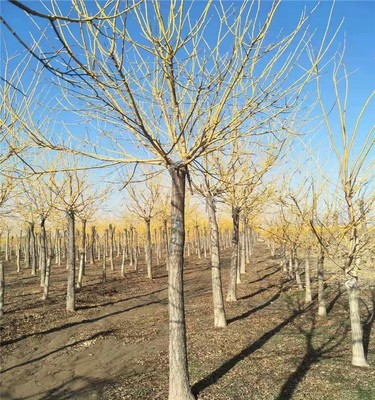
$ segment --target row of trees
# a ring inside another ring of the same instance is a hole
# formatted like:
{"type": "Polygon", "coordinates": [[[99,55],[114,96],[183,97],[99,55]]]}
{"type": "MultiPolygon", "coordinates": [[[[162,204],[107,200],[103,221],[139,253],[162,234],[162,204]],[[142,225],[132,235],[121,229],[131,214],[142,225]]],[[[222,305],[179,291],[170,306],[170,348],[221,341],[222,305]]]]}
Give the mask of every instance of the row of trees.
{"type": "MultiPolygon", "coordinates": [[[[282,35],[275,36],[271,30],[282,2],[244,1],[238,4],[173,1],[168,3],[143,1],[94,3],[80,0],[67,4],[52,0],[48,6],[44,2],[34,9],[16,0],[10,0],[17,12],[21,11],[31,19],[30,31],[37,39],[33,41],[23,32],[18,32],[5,17],[0,18],[10,37],[26,51],[24,59],[7,56],[4,61],[1,144],[2,182],[1,207],[10,196],[13,183],[46,173],[49,190],[41,191],[48,197],[32,213],[45,221],[51,211],[51,204],[61,203],[67,219],[68,310],[74,310],[75,248],[75,214],[89,209],[82,184],[71,174],[60,183],[54,180],[56,170],[74,171],[78,169],[117,168],[135,165],[127,177],[130,182],[138,176],[139,165],[146,164],[168,171],[170,179],[170,209],[164,220],[170,219],[168,243],[168,289],[170,329],[169,363],[170,369],[169,399],[177,400],[192,399],[188,372],[183,291],[186,187],[204,197],[208,209],[213,288],[215,326],[226,327],[220,272],[219,233],[216,210],[217,201],[223,201],[230,205],[233,223],[231,277],[227,301],[236,301],[236,285],[240,280],[241,265],[238,254],[246,261],[246,248],[250,248],[251,217],[278,191],[275,175],[269,174],[281,160],[285,160],[294,136],[304,132],[313,103],[307,93],[315,79],[317,83],[316,95],[337,160],[338,179],[326,174],[329,199],[333,199],[333,185],[341,187],[346,210],[335,223],[339,234],[348,243],[342,262],[347,278],[353,337],[353,365],[366,366],[358,320],[357,279],[353,272],[361,253],[359,230],[372,214],[374,197],[368,192],[364,195],[373,165],[368,160],[374,144],[374,126],[364,135],[359,132],[362,118],[373,99],[374,93],[365,102],[351,134],[347,122],[347,89],[341,97],[339,73],[344,66],[340,57],[332,70],[339,124],[330,123],[335,114],[327,111],[320,87],[321,74],[330,67],[330,49],[339,29],[330,28],[333,8],[329,12],[326,25],[318,39],[309,33],[308,25],[317,10],[303,11],[293,27],[285,29],[282,35]],[[62,153],[89,159],[90,163],[53,166],[43,161],[42,150],[48,159],[62,153]],[[46,92],[42,78],[48,78],[52,84],[46,92]],[[362,145],[354,145],[359,138],[362,145]]],[[[293,266],[302,231],[309,230],[319,245],[321,283],[323,274],[323,260],[328,253],[328,225],[322,217],[328,211],[317,199],[317,190],[300,189],[308,199],[306,205],[293,186],[281,200],[281,222],[274,224],[283,234],[272,234],[273,246],[288,244],[293,266]],[[286,203],[293,209],[293,220],[282,211],[286,203]],[[303,228],[297,233],[295,217],[303,228]]],[[[149,277],[152,277],[151,220],[156,214],[155,203],[162,194],[149,182],[150,192],[137,193],[130,187],[131,207],[146,223],[146,257],[149,277]]],[[[48,276],[44,226],[41,221],[41,280],[48,276]]],[[[297,285],[301,284],[297,266],[296,271],[297,285]]],[[[28,204],[35,205],[34,198],[28,198],[28,204]]],[[[109,239],[113,238],[113,228],[109,228],[109,239]]],[[[93,203],[101,197],[95,194],[92,199],[93,203]]],[[[263,229],[274,230],[262,223],[263,229]]],[[[348,77],[344,69],[344,83],[348,77]]]]}

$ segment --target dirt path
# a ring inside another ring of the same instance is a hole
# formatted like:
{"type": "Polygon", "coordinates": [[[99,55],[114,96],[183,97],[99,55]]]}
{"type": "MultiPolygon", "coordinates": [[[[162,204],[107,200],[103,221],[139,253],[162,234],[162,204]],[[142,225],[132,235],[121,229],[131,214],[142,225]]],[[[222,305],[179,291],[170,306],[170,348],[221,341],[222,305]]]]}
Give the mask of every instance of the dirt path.
{"type": "MultiPolygon", "coordinates": [[[[124,280],[120,278],[118,264],[113,272],[109,271],[107,283],[100,284],[100,267],[88,266],[87,284],[77,296],[78,312],[68,316],[64,310],[65,270],[56,266],[50,302],[46,304],[40,300],[41,291],[37,284],[39,278],[29,277],[26,271],[20,276],[14,273],[8,275],[7,307],[2,330],[1,400],[22,399],[161,399],[167,398],[168,342],[166,273],[164,264],[156,268],[156,277],[152,282],[145,277],[145,271],[128,272],[124,280]]],[[[185,274],[185,284],[189,357],[189,367],[194,390],[201,399],[272,399],[274,395],[270,393],[257,397],[254,385],[262,386],[255,375],[251,395],[248,386],[227,391],[226,384],[232,378],[246,380],[242,375],[252,357],[261,357],[256,361],[264,379],[267,374],[265,359],[269,344],[300,317],[302,311],[292,307],[285,300],[282,276],[276,261],[271,259],[262,243],[258,243],[250,267],[239,288],[239,302],[226,305],[229,327],[223,331],[212,328],[210,280],[211,274],[207,259],[197,260],[194,256],[187,260],[185,274]]],[[[223,258],[225,290],[228,276],[229,253],[225,253],[223,258]]],[[[274,373],[283,377],[292,367],[280,359],[285,369],[274,373]]]]}

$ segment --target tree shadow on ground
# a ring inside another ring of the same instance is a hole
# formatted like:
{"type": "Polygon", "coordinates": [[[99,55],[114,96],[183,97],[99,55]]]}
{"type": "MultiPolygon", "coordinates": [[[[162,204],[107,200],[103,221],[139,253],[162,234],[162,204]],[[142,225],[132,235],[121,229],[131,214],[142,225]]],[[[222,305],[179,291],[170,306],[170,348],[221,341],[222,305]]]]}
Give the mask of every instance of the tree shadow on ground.
{"type": "Polygon", "coordinates": [[[250,285],[252,283],[256,283],[261,281],[275,274],[280,271],[280,268],[277,268],[277,269],[267,274],[266,274],[259,278],[255,280],[251,281],[249,281],[250,285]]]}
{"type": "Polygon", "coordinates": [[[130,300],[135,299],[141,298],[147,296],[155,294],[162,292],[166,290],[166,288],[164,288],[151,292],[142,294],[134,296],[116,300],[104,303],[97,304],[93,305],[86,305],[77,307],[77,310],[80,310],[91,309],[99,307],[103,307],[116,304],[130,300]]]}
{"type": "Polygon", "coordinates": [[[282,292],[281,288],[278,292],[273,295],[270,299],[263,303],[239,315],[235,317],[228,319],[227,321],[229,324],[242,319],[246,318],[255,313],[270,305],[271,304],[279,298],[282,292]]]}
{"type": "Polygon", "coordinates": [[[98,332],[84,339],[81,339],[72,343],[70,343],[61,347],[39,356],[32,359],[16,365],[10,367],[0,371],[0,374],[4,373],[11,370],[39,361],[51,355],[63,350],[68,349],[85,342],[96,339],[96,338],[108,336],[115,332],[113,331],[115,330],[106,330],[108,331],[104,331],[98,332]]]}
{"type": "Polygon", "coordinates": [[[327,313],[329,314],[332,310],[334,306],[341,296],[342,296],[343,292],[341,290],[340,286],[338,286],[337,292],[336,294],[332,299],[328,305],[326,309],[327,313]]]}
{"type": "MultiPolygon", "coordinates": [[[[221,378],[226,374],[233,368],[241,361],[259,349],[268,341],[275,335],[281,331],[285,327],[306,311],[306,309],[310,307],[310,305],[305,308],[301,308],[294,310],[292,314],[285,320],[261,336],[260,338],[226,361],[219,367],[213,371],[208,375],[193,385],[192,390],[193,394],[196,396],[200,393],[205,389],[214,384],[221,378]]],[[[276,294],[280,295],[279,293],[276,294]]]]}
{"type": "Polygon", "coordinates": [[[93,318],[84,319],[79,321],[71,322],[55,327],[45,330],[31,333],[23,335],[19,337],[7,340],[1,341],[0,344],[2,346],[11,344],[16,343],[29,337],[33,337],[34,336],[47,334],[55,332],[72,327],[91,323],[113,316],[128,312],[136,309],[155,304],[167,304],[167,298],[163,299],[140,304],[124,309],[116,311],[93,318]]]}
{"type": "MultiPolygon", "coordinates": [[[[97,400],[102,399],[106,388],[117,384],[114,380],[104,379],[90,378],[83,376],[76,376],[69,381],[61,384],[55,388],[48,390],[37,395],[40,400],[47,400],[84,399],[97,400]],[[73,389],[71,385],[79,385],[83,387],[77,389],[73,389]]],[[[35,395],[31,396],[23,397],[23,400],[32,399],[36,398],[35,395]]]]}
{"type": "Polygon", "coordinates": [[[320,336],[317,340],[316,333],[317,317],[315,312],[311,312],[309,316],[309,329],[304,329],[301,325],[296,327],[299,332],[305,337],[306,343],[306,352],[295,370],[288,378],[284,384],[275,400],[284,400],[291,399],[295,390],[306,375],[312,366],[322,360],[335,358],[334,350],[340,346],[344,340],[346,340],[349,329],[350,328],[341,326],[337,327],[334,333],[329,334],[325,339],[320,336]],[[313,343],[317,341],[319,339],[319,343],[313,343]]]}
{"type": "Polygon", "coordinates": [[[239,300],[243,300],[251,298],[255,296],[268,290],[277,286],[279,285],[274,284],[263,288],[261,288],[254,292],[244,296],[240,297],[239,300]]]}

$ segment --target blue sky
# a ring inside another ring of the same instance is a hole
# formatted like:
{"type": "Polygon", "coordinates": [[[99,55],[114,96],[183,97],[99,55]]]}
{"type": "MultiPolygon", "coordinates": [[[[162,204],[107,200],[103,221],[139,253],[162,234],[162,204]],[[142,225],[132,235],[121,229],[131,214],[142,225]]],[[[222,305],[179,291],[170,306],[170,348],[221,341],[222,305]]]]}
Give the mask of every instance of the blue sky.
{"type": "MultiPolygon", "coordinates": [[[[332,33],[344,18],[343,25],[336,40],[331,49],[331,55],[336,50],[342,48],[344,37],[346,42],[345,63],[351,75],[350,80],[350,111],[353,115],[348,118],[353,119],[357,114],[361,106],[367,97],[375,88],[375,1],[351,1],[337,0],[335,6],[331,26],[332,33]]],[[[290,1],[283,1],[277,13],[270,33],[275,35],[282,30],[286,31],[290,30],[305,6],[310,10],[316,3],[312,1],[290,1]]],[[[30,21],[26,18],[24,13],[6,1],[0,0],[0,12],[14,30],[18,32],[26,42],[31,40],[29,32],[37,36],[37,31],[30,21]]],[[[323,1],[310,20],[311,31],[316,30],[314,42],[318,43],[324,31],[332,1],[323,1]]],[[[13,53],[20,50],[20,46],[1,25],[1,30],[9,52],[13,53]]],[[[324,155],[329,146],[323,130],[317,134],[314,144],[320,150],[320,155],[324,155]]],[[[327,74],[322,81],[324,94],[328,102],[333,101],[330,89],[330,76],[327,70],[327,74]]],[[[374,122],[375,109],[371,116],[368,112],[363,124],[370,127],[374,122]]],[[[29,7],[42,10],[39,2],[31,1],[23,1],[29,7]]],[[[271,3],[267,1],[262,1],[263,16],[271,3]]],[[[216,29],[213,23],[206,32],[210,35],[210,29],[216,29]]],[[[64,9],[69,2],[60,2],[64,9]]],[[[203,6],[203,2],[199,2],[198,8],[203,6]]]]}

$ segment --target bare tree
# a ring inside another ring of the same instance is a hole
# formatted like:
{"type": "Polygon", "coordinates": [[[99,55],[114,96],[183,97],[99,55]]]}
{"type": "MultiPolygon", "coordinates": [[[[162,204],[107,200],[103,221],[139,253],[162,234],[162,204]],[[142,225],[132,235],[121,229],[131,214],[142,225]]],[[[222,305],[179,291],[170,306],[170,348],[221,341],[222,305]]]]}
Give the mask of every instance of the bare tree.
{"type": "MultiPolygon", "coordinates": [[[[168,169],[172,183],[171,208],[171,234],[169,252],[170,369],[169,398],[175,400],[192,399],[187,368],[183,290],[184,208],[186,179],[189,175],[188,167],[200,157],[223,148],[233,140],[233,132],[237,131],[247,135],[264,128],[266,134],[269,121],[289,110],[299,101],[302,90],[311,77],[312,68],[296,68],[310,40],[306,25],[310,14],[304,13],[289,32],[270,41],[268,34],[280,2],[270,3],[266,17],[261,19],[260,3],[247,1],[229,6],[223,2],[214,7],[211,0],[205,3],[169,2],[131,2],[88,3],[82,0],[74,1],[70,13],[62,13],[58,1],[52,0],[45,12],[37,11],[18,1],[10,0],[14,5],[25,11],[40,29],[42,39],[30,46],[2,17],[1,22],[38,60],[46,70],[55,75],[68,90],[63,102],[67,109],[83,110],[85,120],[98,121],[96,128],[105,135],[104,145],[89,135],[83,146],[66,146],[64,142],[48,136],[46,131],[32,128],[32,137],[38,144],[57,150],[67,150],[86,155],[105,164],[145,163],[164,166],[168,169]],[[216,35],[207,40],[206,27],[214,20],[217,25],[216,35]],[[235,103],[239,105],[235,113],[228,112],[228,106],[235,103]],[[131,19],[133,30],[127,29],[131,19]]],[[[327,30],[318,53],[320,59],[326,52],[327,30]]]]}
{"type": "MultiPolygon", "coordinates": [[[[361,228],[365,217],[373,208],[375,201],[374,179],[375,161],[371,154],[375,144],[375,125],[371,125],[367,128],[362,128],[364,117],[368,109],[374,104],[375,90],[371,92],[357,115],[352,131],[349,126],[348,121],[350,111],[348,107],[349,87],[349,79],[347,71],[343,63],[343,54],[334,65],[332,76],[333,88],[336,102],[334,111],[328,110],[321,88],[321,71],[315,66],[317,82],[318,99],[322,110],[326,128],[338,165],[338,183],[334,183],[337,195],[341,198],[346,212],[343,216],[341,242],[345,244],[345,256],[341,267],[346,276],[345,286],[348,294],[352,335],[352,364],[361,367],[367,367],[363,345],[363,337],[360,319],[358,276],[356,268],[363,252],[366,248],[361,241],[361,228]],[[334,120],[338,121],[339,131],[337,135],[333,126],[334,120]],[[365,129],[364,134],[361,129],[365,129]]],[[[328,183],[332,181],[331,176],[326,177],[328,183]]]]}

